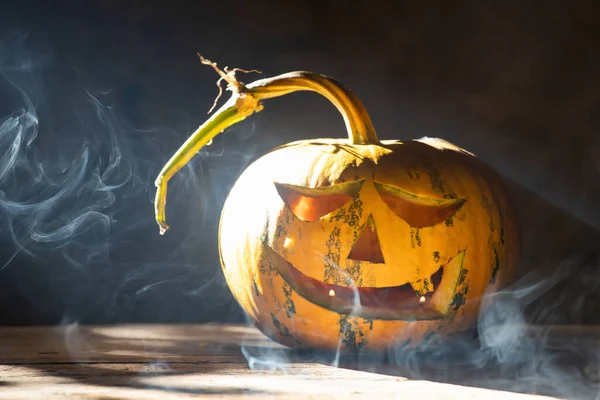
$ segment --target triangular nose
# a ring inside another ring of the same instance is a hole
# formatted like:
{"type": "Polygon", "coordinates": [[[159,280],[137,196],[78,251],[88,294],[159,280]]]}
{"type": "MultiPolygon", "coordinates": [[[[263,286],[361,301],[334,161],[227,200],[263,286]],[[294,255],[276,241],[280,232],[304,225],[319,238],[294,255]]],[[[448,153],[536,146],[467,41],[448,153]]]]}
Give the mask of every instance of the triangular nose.
{"type": "Polygon", "coordinates": [[[366,223],[362,231],[353,246],[348,256],[348,259],[361,261],[365,261],[373,263],[384,263],[384,259],[377,233],[375,222],[371,213],[368,218],[366,223]]]}

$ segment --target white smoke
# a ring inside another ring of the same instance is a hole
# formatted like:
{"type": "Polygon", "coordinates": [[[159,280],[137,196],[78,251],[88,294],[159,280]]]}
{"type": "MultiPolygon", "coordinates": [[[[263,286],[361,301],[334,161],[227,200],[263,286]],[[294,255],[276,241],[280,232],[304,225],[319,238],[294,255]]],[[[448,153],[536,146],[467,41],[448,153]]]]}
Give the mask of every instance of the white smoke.
{"type": "MultiPolygon", "coordinates": [[[[195,125],[195,118],[203,118],[203,113],[193,117],[181,111],[176,119],[177,127],[133,128],[118,106],[118,98],[108,83],[98,83],[86,78],[86,73],[54,55],[53,50],[30,41],[27,34],[17,31],[0,36],[0,243],[0,272],[11,274],[14,286],[43,314],[55,320],[78,321],[82,318],[175,318],[183,317],[166,309],[144,317],[136,313],[136,304],[155,300],[156,293],[171,293],[182,298],[181,314],[198,302],[207,290],[222,307],[232,300],[221,279],[217,253],[202,254],[201,249],[213,246],[206,232],[207,225],[214,222],[214,205],[222,202],[227,190],[220,178],[232,179],[252,156],[252,151],[225,154],[224,147],[217,143],[204,151],[174,179],[171,189],[169,216],[175,227],[168,237],[158,237],[153,211],[154,181],[162,165],[195,125]]],[[[246,140],[253,130],[247,129],[234,131],[231,140],[246,140]]],[[[184,318],[215,318],[198,310],[197,314],[187,313],[184,318]]]]}

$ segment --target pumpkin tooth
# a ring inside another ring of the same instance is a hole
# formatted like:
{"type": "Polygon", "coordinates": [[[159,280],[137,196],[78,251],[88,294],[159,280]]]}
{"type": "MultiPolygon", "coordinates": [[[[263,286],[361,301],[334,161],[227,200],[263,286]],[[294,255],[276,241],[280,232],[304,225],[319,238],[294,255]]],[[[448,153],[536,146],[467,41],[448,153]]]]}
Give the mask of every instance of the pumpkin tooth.
{"type": "Polygon", "coordinates": [[[415,292],[417,297],[421,297],[429,293],[434,293],[441,281],[443,274],[443,265],[433,274],[429,278],[421,279],[417,280],[419,281],[410,282],[411,286],[415,292]]]}
{"type": "Polygon", "coordinates": [[[419,280],[414,282],[409,283],[415,293],[415,295],[417,298],[422,296],[428,292],[429,291],[425,290],[425,286],[423,280],[419,280]]]}
{"type": "Polygon", "coordinates": [[[466,249],[459,252],[458,255],[452,258],[434,274],[432,276],[433,281],[437,283],[438,290],[434,293],[431,300],[430,307],[438,311],[443,315],[447,315],[454,300],[456,289],[461,282],[461,276],[463,276],[465,269],[463,269],[466,251],[466,249]]]}

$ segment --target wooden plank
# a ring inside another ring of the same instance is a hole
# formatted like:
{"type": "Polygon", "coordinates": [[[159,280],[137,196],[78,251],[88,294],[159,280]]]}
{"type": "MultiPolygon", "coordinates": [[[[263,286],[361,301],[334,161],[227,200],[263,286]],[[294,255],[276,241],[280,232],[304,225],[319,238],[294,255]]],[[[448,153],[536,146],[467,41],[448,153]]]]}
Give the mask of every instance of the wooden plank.
{"type": "Polygon", "coordinates": [[[206,361],[221,362],[246,361],[239,349],[242,344],[282,348],[266,338],[257,330],[244,326],[228,325],[155,325],[88,326],[18,327],[0,329],[0,363],[53,362],[151,362],[157,360],[173,362],[202,362],[206,361]]]}
{"type": "Polygon", "coordinates": [[[15,399],[33,399],[42,397],[46,399],[71,398],[126,399],[235,398],[243,397],[296,399],[305,398],[325,399],[366,398],[397,398],[401,397],[427,399],[441,398],[448,399],[549,399],[549,397],[533,396],[423,381],[410,381],[405,379],[314,364],[295,364],[283,371],[250,370],[241,363],[220,363],[126,364],[95,363],[97,364],[35,365],[14,365],[0,367],[1,382],[0,397],[15,399]]]}
{"type": "MultiPolygon", "coordinates": [[[[83,326],[0,328],[0,398],[23,399],[43,398],[48,399],[71,398],[124,399],[237,398],[242,397],[295,399],[300,398],[383,398],[416,397],[422,399],[442,398],[541,399],[553,398],[529,394],[524,394],[420,379],[416,380],[407,379],[401,366],[378,364],[343,362],[344,367],[336,367],[296,357],[288,350],[272,342],[253,328],[233,325],[123,325],[119,326],[83,326]],[[258,354],[272,354],[275,361],[267,368],[251,368],[241,348],[249,349],[258,354]]],[[[587,341],[599,342],[598,330],[590,328],[551,328],[529,327],[529,335],[543,335],[560,343],[560,337],[579,335],[587,341]]],[[[484,371],[474,371],[484,377],[484,371]]]]}
{"type": "MultiPolygon", "coordinates": [[[[242,346],[255,348],[286,352],[286,348],[268,339],[256,329],[245,325],[222,325],[218,324],[188,325],[171,325],[150,324],[144,325],[90,326],[6,327],[0,329],[0,363],[25,363],[106,362],[150,362],[158,359],[171,362],[234,362],[246,360],[241,351],[242,346]]],[[[570,347],[577,345],[589,347],[593,346],[600,347],[600,327],[592,326],[539,326],[531,325],[524,328],[524,334],[532,338],[542,338],[548,346],[559,347],[564,344],[570,347]]]]}

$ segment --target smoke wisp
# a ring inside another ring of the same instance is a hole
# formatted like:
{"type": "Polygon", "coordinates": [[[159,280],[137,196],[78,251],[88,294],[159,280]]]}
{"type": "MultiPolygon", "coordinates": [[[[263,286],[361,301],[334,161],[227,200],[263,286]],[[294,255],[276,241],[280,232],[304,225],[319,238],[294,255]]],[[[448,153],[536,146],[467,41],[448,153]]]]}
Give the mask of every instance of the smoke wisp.
{"type": "MultiPolygon", "coordinates": [[[[211,232],[216,231],[215,211],[224,200],[228,184],[253,155],[251,146],[244,153],[225,152],[223,142],[229,140],[247,140],[253,133],[253,129],[235,130],[229,139],[222,139],[203,151],[173,179],[168,214],[175,227],[168,237],[159,237],[153,213],[154,180],[162,165],[197,122],[185,112],[175,112],[176,125],[147,128],[134,127],[119,104],[117,94],[110,83],[98,83],[88,78],[89,72],[63,61],[51,48],[39,48],[25,32],[13,31],[0,38],[0,243],[0,279],[25,298],[46,321],[61,321],[180,320],[215,319],[211,306],[231,308],[231,300],[219,273],[211,232]],[[213,297],[215,304],[205,305],[202,296],[213,297]]],[[[231,309],[233,319],[240,315],[231,309]]]]}

